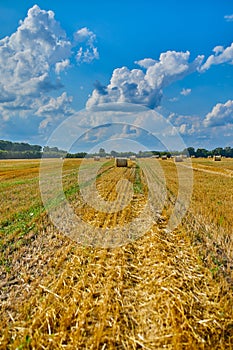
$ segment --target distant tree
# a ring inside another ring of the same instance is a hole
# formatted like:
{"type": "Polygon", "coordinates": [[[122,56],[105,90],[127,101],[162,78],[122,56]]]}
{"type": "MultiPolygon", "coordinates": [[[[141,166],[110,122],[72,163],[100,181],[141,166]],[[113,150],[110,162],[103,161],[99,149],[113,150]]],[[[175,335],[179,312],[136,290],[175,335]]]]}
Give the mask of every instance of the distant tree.
{"type": "Polygon", "coordinates": [[[103,157],[107,154],[106,153],[104,148],[100,148],[99,151],[99,156],[103,157]]]}
{"type": "Polygon", "coordinates": [[[77,152],[79,153],[70,154],[72,153],[67,153],[66,158],[85,158],[87,154],[86,152],[77,152]]]}
{"type": "Polygon", "coordinates": [[[217,149],[216,147],[213,151],[213,155],[219,155],[224,156],[225,154],[224,150],[222,149],[224,148],[219,147],[217,149]]]}
{"type": "Polygon", "coordinates": [[[0,150],[7,151],[13,150],[12,149],[12,145],[13,143],[9,141],[0,140],[0,150]]]}
{"type": "Polygon", "coordinates": [[[59,150],[58,147],[54,147],[44,146],[43,151],[44,152],[65,152],[63,150],[59,150]]]}
{"type": "Polygon", "coordinates": [[[23,143],[15,142],[0,140],[0,150],[16,152],[20,152],[31,151],[41,152],[42,147],[38,145],[31,145],[27,143],[23,143]]]}
{"type": "Polygon", "coordinates": [[[151,151],[153,155],[157,155],[160,156],[160,152],[158,151],[151,151]]]}
{"type": "Polygon", "coordinates": [[[186,155],[191,157],[192,156],[196,155],[195,149],[192,147],[187,147],[189,148],[185,148],[182,153],[186,155]]]}
{"type": "Polygon", "coordinates": [[[227,157],[233,157],[233,148],[229,147],[225,147],[224,150],[225,155],[224,153],[224,155],[227,157]]]}
{"type": "Polygon", "coordinates": [[[113,150],[110,152],[111,156],[116,157],[117,156],[117,152],[113,150]]]}
{"type": "Polygon", "coordinates": [[[203,148],[198,148],[196,151],[196,156],[198,157],[202,157],[207,158],[209,154],[209,151],[203,148]]]}

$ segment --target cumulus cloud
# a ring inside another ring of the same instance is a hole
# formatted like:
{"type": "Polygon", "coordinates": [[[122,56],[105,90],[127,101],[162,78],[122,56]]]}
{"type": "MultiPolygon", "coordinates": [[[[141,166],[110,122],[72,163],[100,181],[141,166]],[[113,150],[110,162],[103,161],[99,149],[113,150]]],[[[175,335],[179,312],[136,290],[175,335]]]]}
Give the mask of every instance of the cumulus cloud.
{"type": "Polygon", "coordinates": [[[89,45],[91,45],[95,42],[96,38],[96,35],[86,27],[84,27],[80,29],[75,33],[74,34],[74,38],[76,42],[80,42],[81,43],[87,41],[89,45]]]}
{"type": "Polygon", "coordinates": [[[233,42],[231,45],[224,49],[225,48],[221,46],[217,46],[213,49],[214,55],[210,55],[207,59],[205,63],[201,66],[200,71],[204,71],[209,69],[212,65],[217,65],[225,63],[232,64],[233,64],[233,42]]]}
{"type": "MultiPolygon", "coordinates": [[[[16,32],[11,35],[0,40],[0,70],[2,83],[5,85],[5,89],[11,92],[16,90],[18,94],[25,94],[25,89],[29,91],[32,84],[34,90],[36,85],[40,84],[41,77],[48,75],[51,65],[53,65],[58,61],[64,59],[71,54],[71,44],[59,24],[54,18],[54,12],[41,10],[36,4],[29,10],[26,18],[21,22],[16,32]]],[[[38,94],[41,92],[38,87],[38,94]]]]}
{"type": "MultiPolygon", "coordinates": [[[[26,110],[30,111],[29,116],[40,114],[45,107],[43,105],[45,100],[51,98],[48,94],[63,88],[63,85],[58,75],[70,66],[70,59],[77,54],[82,47],[79,40],[82,36],[86,38],[85,47],[86,52],[84,56],[89,58],[87,51],[94,52],[93,43],[95,39],[95,34],[86,28],[77,32],[75,36],[76,40],[71,42],[62,28],[59,22],[56,21],[54,12],[42,10],[36,4],[33,7],[29,9],[26,18],[20,21],[17,29],[11,36],[7,36],[0,40],[0,74],[1,78],[0,87],[0,111],[2,118],[8,119],[9,117],[9,111],[14,111],[20,115],[26,117],[26,110]],[[33,109],[34,113],[30,113],[33,109]]],[[[50,105],[56,112],[56,103],[50,105]]],[[[70,99],[66,98],[66,104],[72,103],[70,99]]],[[[11,113],[10,116],[13,117],[15,113],[11,113]]],[[[57,97],[58,102],[60,97],[57,97]]]]}
{"type": "Polygon", "coordinates": [[[183,78],[199,69],[202,63],[204,56],[198,56],[193,62],[189,62],[190,55],[189,51],[185,52],[168,51],[161,54],[158,62],[149,58],[136,62],[144,69],[133,69],[131,70],[126,67],[118,68],[114,70],[109,85],[99,88],[95,88],[86,105],[89,108],[104,103],[116,102],[141,104],[152,109],[160,105],[164,88],[175,81],[183,78]]]}
{"type": "Polygon", "coordinates": [[[75,42],[79,43],[82,45],[79,49],[77,53],[76,58],[77,62],[81,63],[82,62],[89,63],[93,61],[94,59],[98,59],[99,57],[98,49],[95,45],[96,39],[96,35],[86,27],[79,29],[74,35],[74,38],[75,42]]]}
{"type": "Polygon", "coordinates": [[[180,94],[184,96],[188,96],[191,92],[192,90],[190,88],[186,88],[188,89],[183,88],[180,93],[180,94]]]}
{"type": "Polygon", "coordinates": [[[222,126],[230,124],[233,125],[233,100],[228,100],[225,104],[219,103],[214,106],[211,112],[207,114],[205,118],[203,123],[205,127],[209,127],[222,126]]]}
{"type": "Polygon", "coordinates": [[[168,51],[161,54],[159,61],[154,64],[154,65],[149,67],[146,73],[146,79],[152,87],[160,87],[158,86],[164,87],[169,85],[173,82],[177,80],[181,79],[190,74],[196,71],[200,66],[203,60],[204,56],[198,56],[193,62],[189,63],[190,53],[189,51],[184,52],[168,51]]]}
{"type": "Polygon", "coordinates": [[[99,104],[105,103],[126,102],[138,104],[147,105],[152,108],[160,103],[162,95],[161,89],[155,89],[151,87],[145,78],[145,74],[142,70],[136,69],[130,70],[126,67],[114,69],[110,83],[108,86],[102,86],[101,89],[98,87],[93,91],[92,95],[87,102],[87,107],[92,107],[99,104]]]}
{"type": "Polygon", "coordinates": [[[219,45],[215,47],[214,46],[213,52],[216,54],[222,53],[224,51],[224,47],[220,45],[219,45]]]}
{"type": "Polygon", "coordinates": [[[227,22],[232,22],[233,20],[233,14],[229,15],[225,15],[224,18],[227,22]]]}

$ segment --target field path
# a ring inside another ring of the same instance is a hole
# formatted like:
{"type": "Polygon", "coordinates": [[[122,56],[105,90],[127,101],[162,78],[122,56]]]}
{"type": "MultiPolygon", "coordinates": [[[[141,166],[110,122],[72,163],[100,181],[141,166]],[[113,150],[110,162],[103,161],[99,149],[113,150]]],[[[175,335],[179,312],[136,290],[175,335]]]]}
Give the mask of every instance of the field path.
{"type": "Polygon", "coordinates": [[[178,166],[186,167],[187,168],[191,168],[195,171],[199,171],[211,174],[218,175],[219,175],[232,178],[233,176],[233,171],[228,169],[222,168],[221,168],[218,170],[211,170],[212,167],[210,166],[198,164],[193,164],[192,167],[184,164],[182,163],[183,164],[178,164],[178,166]]]}

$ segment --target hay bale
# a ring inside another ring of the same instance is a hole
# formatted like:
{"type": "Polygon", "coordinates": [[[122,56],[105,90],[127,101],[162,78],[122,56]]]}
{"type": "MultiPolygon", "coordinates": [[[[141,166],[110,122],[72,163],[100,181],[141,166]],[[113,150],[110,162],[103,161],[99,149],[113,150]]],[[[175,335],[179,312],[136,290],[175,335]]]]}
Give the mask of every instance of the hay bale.
{"type": "Polygon", "coordinates": [[[131,155],[133,156],[130,156],[130,160],[136,160],[136,156],[135,155],[131,155]]]}
{"type": "Polygon", "coordinates": [[[117,167],[126,167],[128,166],[128,162],[127,158],[116,158],[115,163],[117,167]]]}
{"type": "Polygon", "coordinates": [[[213,160],[216,161],[221,161],[221,155],[214,155],[213,160]]]}
{"type": "Polygon", "coordinates": [[[94,159],[96,161],[100,161],[100,156],[95,156],[94,159]]]}
{"type": "Polygon", "coordinates": [[[167,160],[167,155],[162,155],[161,158],[163,160],[167,160]]]}

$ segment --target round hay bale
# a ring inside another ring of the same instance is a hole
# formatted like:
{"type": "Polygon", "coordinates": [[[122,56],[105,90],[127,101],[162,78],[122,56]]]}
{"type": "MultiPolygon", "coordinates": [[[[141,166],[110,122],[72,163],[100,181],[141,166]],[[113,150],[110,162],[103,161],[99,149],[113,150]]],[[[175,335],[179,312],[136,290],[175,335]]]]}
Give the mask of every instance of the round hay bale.
{"type": "Polygon", "coordinates": [[[116,158],[115,163],[117,167],[126,167],[128,166],[128,162],[127,158],[116,158]]]}
{"type": "Polygon", "coordinates": [[[174,158],[175,162],[183,162],[183,158],[181,156],[177,156],[174,158]]]}

